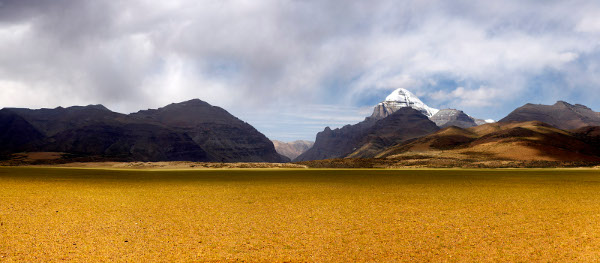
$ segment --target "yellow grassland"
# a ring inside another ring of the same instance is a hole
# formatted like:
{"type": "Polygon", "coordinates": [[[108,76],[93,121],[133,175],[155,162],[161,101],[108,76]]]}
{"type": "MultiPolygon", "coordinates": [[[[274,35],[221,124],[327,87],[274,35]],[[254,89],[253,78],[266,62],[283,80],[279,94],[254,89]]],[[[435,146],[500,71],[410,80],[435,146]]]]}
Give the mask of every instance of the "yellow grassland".
{"type": "Polygon", "coordinates": [[[600,169],[540,169],[470,170],[466,169],[344,170],[293,169],[157,171],[135,170],[6,167],[0,169],[0,262],[90,261],[145,262],[153,261],[274,262],[309,262],[480,261],[543,262],[591,261],[600,259],[600,169]]]}

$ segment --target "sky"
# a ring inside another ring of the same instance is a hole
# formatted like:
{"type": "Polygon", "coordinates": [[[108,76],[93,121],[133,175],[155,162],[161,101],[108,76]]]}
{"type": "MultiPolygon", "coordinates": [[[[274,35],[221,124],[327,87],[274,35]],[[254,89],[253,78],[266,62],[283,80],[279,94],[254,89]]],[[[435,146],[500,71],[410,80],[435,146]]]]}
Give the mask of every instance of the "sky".
{"type": "Polygon", "coordinates": [[[540,0],[471,1],[453,0],[384,0],[360,1],[338,0],[205,0],[175,0],[165,1],[143,0],[0,0],[0,107],[53,108],[59,106],[102,104],[116,112],[128,113],[197,98],[223,108],[252,125],[271,139],[290,141],[298,139],[314,140],[316,133],[328,126],[333,128],[356,123],[370,115],[373,107],[396,88],[407,88],[432,108],[459,108],[473,117],[498,120],[525,103],[553,104],[558,100],[585,105],[600,112],[600,1],[540,0]]]}

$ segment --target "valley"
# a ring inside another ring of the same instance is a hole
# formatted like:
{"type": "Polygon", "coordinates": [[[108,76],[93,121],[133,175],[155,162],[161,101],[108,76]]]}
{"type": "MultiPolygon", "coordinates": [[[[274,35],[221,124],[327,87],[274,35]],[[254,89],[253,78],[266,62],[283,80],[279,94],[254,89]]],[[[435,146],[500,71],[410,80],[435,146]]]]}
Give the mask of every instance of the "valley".
{"type": "Polygon", "coordinates": [[[600,262],[600,1],[446,1],[326,1],[156,1],[0,0],[0,262],[484,262],[600,262]]]}

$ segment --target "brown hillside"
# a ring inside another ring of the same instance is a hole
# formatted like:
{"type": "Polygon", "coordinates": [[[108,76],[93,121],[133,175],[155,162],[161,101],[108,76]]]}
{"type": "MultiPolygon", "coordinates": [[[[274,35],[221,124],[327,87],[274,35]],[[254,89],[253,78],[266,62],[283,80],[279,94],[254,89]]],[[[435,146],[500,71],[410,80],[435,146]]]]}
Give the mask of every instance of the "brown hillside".
{"type": "Polygon", "coordinates": [[[402,158],[406,156],[418,154],[428,156],[432,158],[448,158],[472,161],[507,160],[532,161],[599,161],[598,148],[589,143],[585,135],[577,134],[559,129],[538,121],[530,121],[518,123],[492,123],[466,129],[451,127],[443,129],[437,132],[410,142],[394,146],[379,153],[376,157],[383,158],[402,158]]]}
{"type": "Polygon", "coordinates": [[[561,129],[575,129],[587,126],[596,126],[600,125],[600,113],[593,110],[583,105],[577,104],[573,105],[563,101],[559,101],[552,105],[528,104],[516,109],[507,116],[499,121],[503,123],[531,121],[535,120],[544,122],[561,129]]]}

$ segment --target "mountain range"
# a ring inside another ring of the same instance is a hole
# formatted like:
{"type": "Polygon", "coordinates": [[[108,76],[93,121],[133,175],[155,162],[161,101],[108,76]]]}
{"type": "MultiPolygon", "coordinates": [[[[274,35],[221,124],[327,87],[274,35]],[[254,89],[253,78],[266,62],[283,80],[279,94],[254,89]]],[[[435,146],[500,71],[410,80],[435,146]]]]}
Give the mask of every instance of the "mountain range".
{"type": "Polygon", "coordinates": [[[364,164],[367,159],[388,164],[409,166],[425,162],[436,166],[487,163],[493,162],[496,166],[515,161],[600,162],[600,114],[585,106],[559,101],[553,105],[527,104],[518,108],[496,123],[490,120],[477,119],[458,109],[436,109],[428,106],[410,91],[401,88],[394,91],[373,109],[373,113],[360,122],[333,129],[327,127],[316,135],[316,142],[298,141],[288,143],[269,139],[249,124],[219,108],[197,99],[168,105],[162,108],[143,110],[130,114],[116,113],[101,105],[75,106],[66,108],[44,109],[5,108],[0,111],[0,157],[8,158],[15,153],[28,152],[48,152],[59,153],[73,160],[164,161],[247,162],[287,162],[291,160],[312,165],[320,160],[358,163],[364,164]]]}
{"type": "Polygon", "coordinates": [[[306,161],[335,158],[365,158],[374,157],[378,151],[399,143],[430,134],[444,127],[452,126],[452,125],[465,128],[472,127],[485,122],[474,118],[459,110],[451,109],[439,110],[428,106],[412,93],[406,89],[400,88],[395,90],[380,103],[375,106],[372,114],[363,121],[353,125],[347,125],[341,128],[332,130],[327,126],[324,131],[318,133],[313,147],[293,160],[298,161],[306,161]]]}
{"type": "MultiPolygon", "coordinates": [[[[474,118],[457,109],[436,109],[429,107],[413,94],[404,89],[397,89],[382,102],[375,106],[372,115],[359,123],[332,130],[328,128],[317,134],[314,146],[294,160],[312,165],[311,161],[344,158],[342,167],[352,160],[372,158],[390,160],[408,165],[412,165],[408,160],[416,156],[415,162],[443,165],[444,160],[458,166],[466,162],[472,163],[496,161],[495,166],[502,162],[521,161],[548,161],[569,162],[578,161],[600,162],[600,126],[600,114],[583,105],[574,105],[561,101],[553,105],[541,105],[527,104],[515,110],[496,124],[492,121],[474,118]]],[[[366,161],[355,161],[364,164],[366,161]]]]}
{"type": "Polygon", "coordinates": [[[0,154],[9,154],[19,152],[60,152],[82,157],[104,160],[143,161],[164,161],[162,160],[229,162],[285,162],[290,160],[277,153],[271,141],[265,136],[250,125],[240,120],[221,108],[213,106],[203,101],[197,99],[179,103],[171,104],[162,108],[141,111],[127,115],[113,112],[101,105],[77,106],[67,108],[43,109],[36,110],[17,108],[5,108],[0,111],[0,154]]]}
{"type": "Polygon", "coordinates": [[[297,157],[294,161],[306,161],[324,159],[350,157],[367,157],[377,150],[396,144],[409,139],[416,138],[436,131],[440,128],[420,111],[411,107],[405,107],[397,110],[386,117],[379,119],[373,117],[369,117],[359,123],[352,125],[347,125],[341,128],[332,130],[327,126],[324,131],[318,133],[313,147],[297,157]]]}
{"type": "Polygon", "coordinates": [[[568,130],[575,129],[587,126],[600,126],[600,114],[583,105],[577,104],[573,105],[563,101],[559,101],[552,105],[528,104],[516,109],[504,118],[499,121],[502,122],[511,122],[536,121],[540,121],[551,125],[557,128],[568,130]]]}

